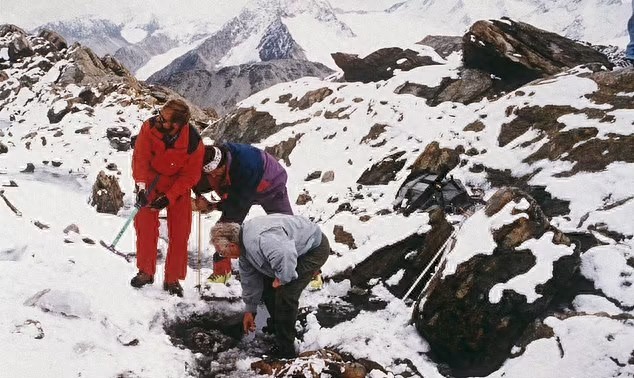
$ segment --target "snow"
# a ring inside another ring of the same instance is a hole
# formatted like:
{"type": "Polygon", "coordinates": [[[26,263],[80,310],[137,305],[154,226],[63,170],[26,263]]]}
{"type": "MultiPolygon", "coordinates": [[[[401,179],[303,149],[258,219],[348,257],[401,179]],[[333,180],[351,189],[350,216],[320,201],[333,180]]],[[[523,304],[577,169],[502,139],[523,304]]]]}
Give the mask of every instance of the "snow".
{"type": "Polygon", "coordinates": [[[594,282],[595,288],[599,289],[609,297],[617,301],[624,306],[634,306],[634,287],[633,282],[634,268],[627,264],[626,258],[634,256],[634,252],[630,247],[623,245],[618,245],[612,246],[597,246],[587,251],[582,257],[582,263],[581,270],[582,274],[594,282]]]}
{"type": "Polygon", "coordinates": [[[554,232],[546,232],[538,239],[531,239],[526,241],[517,247],[518,252],[527,249],[531,251],[536,258],[536,263],[528,272],[516,276],[504,283],[499,283],[493,286],[489,293],[489,301],[492,303],[499,303],[503,295],[505,290],[509,290],[514,291],[525,296],[527,303],[532,303],[542,296],[536,292],[537,286],[545,283],[553,277],[553,263],[563,256],[571,255],[574,251],[574,246],[570,247],[563,245],[557,245],[552,242],[554,232]]]}
{"type": "Polygon", "coordinates": [[[132,27],[126,27],[121,30],[121,36],[127,41],[132,44],[137,43],[141,41],[148,35],[147,31],[144,30],[140,28],[132,27]]]}
{"type": "Polygon", "coordinates": [[[135,72],[135,77],[140,80],[145,80],[153,74],[170,64],[175,59],[189,51],[199,46],[206,39],[199,39],[189,44],[182,45],[171,49],[166,52],[165,53],[153,56],[149,61],[135,72]]]}
{"type": "Polygon", "coordinates": [[[442,277],[444,278],[455,273],[460,264],[469,260],[474,256],[482,254],[487,255],[491,255],[497,246],[493,238],[492,231],[496,230],[521,218],[528,218],[527,214],[520,212],[525,209],[528,203],[525,198],[518,202],[509,201],[502,209],[489,218],[485,213],[484,209],[479,210],[465,221],[460,230],[456,236],[456,243],[452,251],[447,255],[446,264],[442,277]]]}

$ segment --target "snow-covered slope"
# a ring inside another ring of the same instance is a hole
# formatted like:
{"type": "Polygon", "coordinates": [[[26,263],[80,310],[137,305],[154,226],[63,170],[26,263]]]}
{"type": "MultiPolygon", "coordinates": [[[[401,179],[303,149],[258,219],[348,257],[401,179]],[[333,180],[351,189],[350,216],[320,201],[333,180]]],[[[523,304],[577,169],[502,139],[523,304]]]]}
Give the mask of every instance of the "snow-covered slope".
{"type": "MultiPolygon", "coordinates": [[[[486,199],[497,189],[482,166],[518,176],[528,175],[530,185],[542,185],[554,197],[570,201],[568,214],[553,217],[552,223],[564,231],[591,232],[605,244],[588,249],[582,256],[582,273],[598,290],[577,297],[567,309],[544,320],[553,333],[531,343],[490,377],[605,377],[634,375],[631,353],[634,349],[634,286],[632,282],[634,200],[630,189],[634,184],[634,162],[629,152],[613,141],[633,137],[634,110],[627,108],[634,89],[592,98],[602,90],[586,69],[577,68],[540,82],[533,83],[493,101],[485,100],[472,104],[442,103],[432,108],[421,98],[393,93],[405,81],[434,87],[446,76],[457,76],[458,56],[443,65],[420,67],[375,84],[338,83],[309,78],[274,86],[243,101],[241,105],[270,114],[281,130],[256,144],[265,148],[293,138],[298,142],[289,156],[289,193],[293,200],[303,193],[313,198],[305,205],[294,205],[295,212],[315,219],[332,242],[334,252],[322,270],[327,278],[358,264],[379,248],[430,229],[428,213],[415,213],[408,217],[390,212],[392,202],[411,165],[430,141],[437,141],[444,147],[476,151],[459,155],[465,164],[451,172],[471,188],[484,190],[486,199]],[[592,138],[608,146],[599,152],[609,163],[605,167],[570,173],[579,158],[568,153],[527,160],[550,142],[551,135],[530,126],[505,145],[498,139],[522,109],[551,105],[573,109],[558,119],[560,131],[597,127],[592,138]],[[356,182],[366,169],[388,156],[402,152],[403,165],[385,185],[360,185],[356,182]],[[291,106],[292,100],[325,87],[331,93],[305,109],[291,106]],[[356,249],[335,240],[335,226],[341,226],[354,237],[356,249]],[[333,171],[333,181],[305,180],[315,171],[333,171]],[[384,124],[384,132],[371,137],[371,127],[384,124]],[[478,131],[464,129],[477,120],[484,126],[478,131]],[[602,103],[604,97],[619,103],[602,103]]],[[[126,219],[133,201],[129,152],[119,152],[111,148],[104,132],[108,126],[128,126],[135,131],[151,110],[142,94],[121,86],[93,107],[82,104],[54,125],[46,114],[62,102],[76,98],[84,86],[57,87],[53,85],[72,62],[63,59],[50,67],[42,56],[32,56],[13,66],[2,66],[7,78],[0,82],[0,140],[7,150],[0,154],[0,179],[5,186],[13,179],[18,187],[3,187],[4,195],[23,213],[19,217],[0,200],[0,309],[0,344],[12,346],[1,354],[2,373],[12,377],[52,376],[129,377],[196,377],[196,354],[172,345],[162,328],[176,317],[218,310],[218,305],[200,301],[196,289],[197,226],[192,233],[189,247],[191,259],[183,300],[166,295],[160,288],[161,272],[153,285],[137,291],[127,285],[137,268],[86,239],[110,241],[126,219]],[[118,215],[99,214],[87,204],[96,174],[114,162],[126,205],[118,215]],[[34,164],[34,173],[21,173],[28,162],[34,164]],[[63,232],[73,222],[80,232],[63,232]],[[89,133],[76,132],[90,125],[89,133]],[[41,230],[36,222],[50,226],[41,230]]],[[[426,354],[430,348],[410,323],[412,305],[387,291],[399,278],[397,273],[393,279],[368,282],[372,294],[387,303],[383,309],[361,312],[357,317],[330,328],[322,326],[314,312],[319,303],[341,303],[351,283],[327,281],[323,291],[304,293],[300,305],[309,308],[300,351],[326,347],[378,362],[388,373],[375,370],[371,377],[443,377],[438,367],[426,354]]],[[[249,364],[262,356],[251,348],[262,335],[215,356],[229,366],[228,377],[252,377],[249,364]]],[[[202,221],[203,278],[210,273],[207,229],[218,219],[215,213],[202,221]]],[[[126,252],[134,250],[134,233],[129,229],[119,247],[126,252]]],[[[160,251],[165,252],[166,226],[161,227],[160,251]]],[[[478,233],[469,235],[475,242],[486,236],[478,233]]],[[[0,47],[0,58],[8,54],[0,47]]],[[[217,369],[219,362],[205,367],[217,369]]],[[[223,310],[240,310],[238,305],[223,310]]],[[[251,215],[263,213],[256,208],[251,215]]]]}

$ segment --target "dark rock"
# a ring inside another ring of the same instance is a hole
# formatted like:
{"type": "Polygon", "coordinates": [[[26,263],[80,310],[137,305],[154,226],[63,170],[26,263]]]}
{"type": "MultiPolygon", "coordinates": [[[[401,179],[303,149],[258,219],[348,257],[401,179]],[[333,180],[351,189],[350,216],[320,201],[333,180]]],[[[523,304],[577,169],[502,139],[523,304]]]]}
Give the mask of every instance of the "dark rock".
{"type": "Polygon", "coordinates": [[[587,63],[600,63],[609,68],[613,67],[606,56],[591,48],[575,42],[567,38],[534,27],[528,24],[511,20],[503,16],[502,20],[479,21],[472,25],[468,33],[463,36],[463,58],[465,67],[479,69],[493,74],[507,81],[515,82],[517,86],[539,78],[554,75],[568,68],[587,63]]]}
{"type": "Polygon", "coordinates": [[[360,178],[357,181],[358,184],[369,185],[386,185],[391,181],[395,180],[397,174],[405,165],[407,159],[399,159],[406,153],[401,151],[388,156],[364,171],[360,178]]]}
{"type": "Polygon", "coordinates": [[[78,96],[83,102],[84,103],[92,107],[93,107],[102,100],[102,97],[95,94],[92,89],[88,88],[84,88],[78,95],[78,96]]]}
{"type": "Polygon", "coordinates": [[[9,150],[7,146],[3,143],[0,140],[0,154],[3,154],[8,152],[9,150]]]}
{"type": "Polygon", "coordinates": [[[120,208],[123,207],[123,199],[124,193],[122,192],[117,179],[115,175],[106,175],[105,171],[100,171],[93,186],[91,200],[91,206],[96,206],[97,212],[104,213],[117,214],[120,208]]]}
{"type": "Polygon", "coordinates": [[[458,36],[429,35],[428,35],[416,44],[425,45],[433,48],[441,57],[446,58],[450,55],[455,52],[460,52],[462,49],[462,37],[458,36]]]}
{"type": "Polygon", "coordinates": [[[67,233],[73,232],[79,234],[80,232],[78,226],[75,224],[70,224],[63,230],[64,234],[69,234],[67,233]]]}
{"type": "Polygon", "coordinates": [[[476,254],[470,259],[458,265],[454,273],[443,277],[445,265],[429,284],[425,292],[418,298],[425,301],[424,305],[416,304],[413,318],[417,329],[430,344],[434,359],[449,364],[453,376],[483,376],[497,370],[509,355],[512,348],[533,321],[544,315],[550,303],[559,291],[564,290],[580,265],[579,250],[575,251],[570,247],[570,254],[561,257],[553,263],[553,275],[549,280],[535,288],[538,297],[529,303],[525,296],[510,290],[503,291],[498,301],[489,299],[491,290],[496,284],[505,282],[528,271],[536,265],[536,254],[543,252],[526,248],[517,249],[524,241],[544,237],[552,238],[552,244],[570,246],[570,239],[549,224],[546,217],[534,199],[518,189],[504,188],[496,193],[489,201],[483,212],[486,217],[494,216],[507,204],[512,201],[526,200],[530,206],[520,209],[515,207],[515,214],[520,212],[526,215],[491,232],[496,245],[491,255],[476,254]]]}
{"type": "Polygon", "coordinates": [[[56,32],[46,29],[41,29],[37,36],[43,38],[56,48],[57,51],[60,51],[68,47],[65,39],[61,35],[56,32]]]}
{"type": "Polygon", "coordinates": [[[308,175],[304,180],[305,181],[309,181],[313,180],[318,179],[321,177],[322,171],[315,171],[308,175]]]}
{"type": "Polygon", "coordinates": [[[75,130],[75,134],[90,134],[90,129],[91,131],[92,126],[88,126],[75,130]]]}
{"type": "Polygon", "coordinates": [[[482,122],[478,120],[471,123],[464,128],[463,131],[470,131],[479,132],[483,130],[484,130],[485,126],[482,122]]]}
{"type": "Polygon", "coordinates": [[[345,244],[348,248],[353,249],[357,249],[353,235],[348,232],[344,230],[343,226],[339,225],[335,225],[333,231],[335,238],[335,242],[345,244]]]}
{"type": "MultiPolygon", "coordinates": [[[[381,248],[375,251],[367,258],[353,268],[331,278],[337,282],[348,278],[352,285],[364,287],[372,278],[378,278],[384,281],[390,278],[400,270],[405,270],[403,277],[397,285],[387,286],[388,290],[397,297],[401,297],[407,292],[423,270],[431,261],[439,249],[452,232],[452,227],[445,219],[442,211],[438,210],[438,214],[430,218],[431,230],[424,234],[415,233],[396,243],[381,248]]],[[[417,297],[435,269],[430,269],[428,273],[421,279],[410,295],[413,299],[417,297]]]]}
{"type": "Polygon", "coordinates": [[[53,136],[54,137],[60,137],[64,135],[62,131],[63,130],[57,130],[53,136]]]}
{"type": "Polygon", "coordinates": [[[27,37],[26,34],[22,34],[17,32],[13,34],[13,37],[8,46],[8,54],[10,62],[16,62],[21,59],[27,57],[34,55],[35,51],[34,53],[32,46],[27,37]]]}
{"type": "Polygon", "coordinates": [[[296,203],[298,205],[304,205],[308,203],[308,202],[312,202],[312,197],[307,193],[300,193],[297,198],[296,203]]]}
{"type": "Polygon", "coordinates": [[[313,104],[321,102],[327,97],[333,93],[333,90],[327,87],[323,87],[315,90],[310,91],[305,94],[298,100],[293,99],[289,100],[289,107],[294,110],[296,109],[303,110],[310,108],[313,104]]]}
{"type": "Polygon", "coordinates": [[[118,138],[127,137],[131,137],[131,132],[129,128],[124,126],[118,126],[114,127],[111,127],[107,128],[106,133],[106,137],[109,139],[115,137],[120,137],[118,138]]]}
{"type": "Polygon", "coordinates": [[[106,166],[106,170],[107,169],[111,171],[117,171],[118,169],[117,165],[114,163],[110,163],[106,166]]]}
{"type": "Polygon", "coordinates": [[[51,165],[54,167],[59,167],[64,163],[60,161],[53,160],[52,162],[51,160],[51,165]]]}
{"type": "Polygon", "coordinates": [[[492,97],[501,92],[516,87],[508,86],[502,82],[493,80],[490,75],[474,69],[463,69],[460,73],[460,79],[455,79],[448,77],[444,77],[439,85],[435,87],[429,87],[425,85],[415,83],[407,82],[396,88],[394,93],[401,94],[410,94],[427,99],[426,103],[430,106],[436,106],[443,102],[448,101],[459,102],[464,104],[468,104],[492,97]]]}
{"type": "Polygon", "coordinates": [[[268,112],[257,111],[253,108],[240,108],[228,114],[202,132],[201,136],[220,141],[229,140],[235,142],[251,144],[256,143],[274,134],[287,127],[306,122],[310,119],[305,119],[292,123],[287,123],[277,124],[275,118],[268,112]]]}
{"type": "Polygon", "coordinates": [[[321,178],[321,182],[324,183],[330,182],[334,180],[335,176],[335,175],[334,171],[326,171],[321,178]]]}
{"type": "Polygon", "coordinates": [[[52,108],[49,109],[47,113],[47,119],[48,117],[50,123],[53,124],[59,123],[63,118],[63,117],[71,111],[71,105],[67,100],[66,105],[64,108],[60,108],[56,106],[52,108]]]}
{"type": "Polygon", "coordinates": [[[388,125],[384,124],[374,124],[370,129],[369,133],[361,139],[360,144],[365,143],[367,144],[370,140],[371,141],[378,139],[380,135],[384,133],[385,132],[388,125]]]}
{"type": "Polygon", "coordinates": [[[84,237],[83,236],[82,241],[87,244],[92,245],[96,244],[94,240],[90,238],[86,237],[84,237]]]}
{"type": "Polygon", "coordinates": [[[269,147],[265,147],[265,152],[266,152],[274,156],[278,159],[282,159],[287,166],[291,166],[290,155],[296,146],[298,141],[305,134],[299,133],[294,136],[273,146],[269,147]]]}
{"type": "Polygon", "coordinates": [[[344,72],[344,80],[349,82],[360,81],[366,83],[388,79],[392,77],[394,70],[408,71],[416,67],[440,64],[428,56],[421,56],[415,51],[408,49],[404,50],[397,47],[380,49],[363,58],[359,58],[356,54],[336,53],[331,54],[334,61],[344,72]]]}
{"type": "Polygon", "coordinates": [[[444,170],[451,170],[457,166],[460,160],[458,151],[446,148],[440,148],[439,143],[435,141],[427,145],[422,153],[416,159],[412,166],[412,170],[409,176],[414,176],[425,171],[438,174],[444,170]]]}
{"type": "Polygon", "coordinates": [[[19,172],[26,173],[33,173],[35,170],[34,164],[30,163],[27,163],[27,165],[25,169],[19,172]]]}
{"type": "Polygon", "coordinates": [[[9,78],[8,74],[5,71],[1,70],[0,71],[0,83],[9,79],[9,78]]]}

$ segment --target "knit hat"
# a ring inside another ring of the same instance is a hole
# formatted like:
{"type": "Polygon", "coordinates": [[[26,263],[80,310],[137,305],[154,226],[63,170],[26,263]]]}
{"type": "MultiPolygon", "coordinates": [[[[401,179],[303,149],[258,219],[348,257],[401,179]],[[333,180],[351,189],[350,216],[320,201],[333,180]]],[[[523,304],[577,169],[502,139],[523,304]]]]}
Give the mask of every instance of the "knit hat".
{"type": "Polygon", "coordinates": [[[222,149],[216,146],[205,146],[205,154],[203,162],[203,170],[206,174],[216,169],[223,164],[226,159],[225,153],[223,153],[222,149]]]}

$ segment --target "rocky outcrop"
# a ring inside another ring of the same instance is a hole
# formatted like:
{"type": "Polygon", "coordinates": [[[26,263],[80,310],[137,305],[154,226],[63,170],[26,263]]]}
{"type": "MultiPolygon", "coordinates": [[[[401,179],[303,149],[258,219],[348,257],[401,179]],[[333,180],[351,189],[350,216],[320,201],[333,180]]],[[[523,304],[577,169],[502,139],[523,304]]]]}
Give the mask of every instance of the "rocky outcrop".
{"type": "Polygon", "coordinates": [[[344,72],[344,80],[350,82],[360,81],[365,83],[390,79],[393,75],[395,70],[408,71],[416,67],[441,64],[437,62],[430,56],[422,56],[413,50],[394,47],[381,49],[374,52],[363,58],[359,58],[357,54],[348,54],[339,52],[331,54],[334,61],[344,72]]]}
{"type": "Polygon", "coordinates": [[[509,355],[512,347],[532,322],[543,315],[554,296],[565,289],[580,264],[579,252],[573,250],[567,237],[551,225],[535,200],[522,191],[512,188],[504,188],[497,192],[489,201],[485,209],[479,211],[466,221],[456,236],[455,244],[439,271],[419,298],[413,316],[416,327],[430,344],[433,355],[450,366],[454,376],[486,375],[496,370],[509,355]],[[481,243],[474,245],[469,239],[477,235],[481,243]],[[551,276],[541,276],[537,272],[552,271],[551,276]],[[489,242],[482,243],[487,238],[489,242]]]}
{"type": "Polygon", "coordinates": [[[278,159],[283,160],[287,166],[291,166],[290,155],[294,149],[297,144],[298,140],[305,134],[299,132],[297,135],[279,143],[273,146],[265,147],[265,152],[266,152],[274,156],[278,159]]]}
{"type": "Polygon", "coordinates": [[[438,53],[441,57],[446,58],[450,55],[455,52],[460,52],[462,49],[462,37],[458,36],[429,35],[428,35],[416,44],[425,45],[431,47],[438,53]]]}
{"type": "Polygon", "coordinates": [[[272,135],[286,127],[307,121],[308,120],[302,120],[292,123],[287,123],[277,124],[275,119],[269,112],[258,111],[253,108],[239,108],[214,123],[202,132],[200,136],[209,137],[213,140],[222,141],[228,140],[233,142],[248,143],[256,143],[272,135]]]}
{"type": "MultiPolygon", "coordinates": [[[[403,269],[403,277],[396,283],[386,286],[391,293],[398,297],[403,297],[413,284],[426,266],[430,263],[440,248],[450,235],[452,231],[452,227],[446,220],[442,211],[438,209],[431,212],[429,223],[431,229],[423,234],[416,233],[396,243],[381,248],[375,251],[367,258],[353,268],[336,275],[332,279],[337,282],[348,278],[352,285],[365,288],[372,279],[380,279],[386,281],[403,269]]],[[[410,297],[416,299],[435,269],[430,269],[412,290],[410,297]]]]}
{"type": "Polygon", "coordinates": [[[104,171],[100,171],[92,188],[91,206],[96,206],[96,211],[102,213],[117,214],[120,208],[123,207],[123,199],[124,193],[122,192],[117,179],[115,175],[107,175],[104,171]]]}
{"type": "Polygon", "coordinates": [[[294,59],[284,59],[225,67],[217,71],[198,70],[176,73],[163,79],[153,81],[172,89],[186,97],[197,105],[204,108],[210,107],[215,109],[221,116],[232,110],[238,102],[257,92],[279,83],[292,81],[307,76],[323,78],[335,72],[322,64],[294,59]]]}
{"type": "Polygon", "coordinates": [[[539,78],[556,74],[568,68],[587,63],[599,63],[609,68],[613,67],[606,56],[591,48],[580,44],[554,33],[548,32],[525,23],[513,21],[507,18],[497,20],[479,21],[472,25],[470,29],[463,37],[463,58],[465,67],[478,69],[496,75],[504,80],[514,82],[517,86],[539,78]]]}
{"type": "Polygon", "coordinates": [[[66,40],[58,33],[47,29],[41,29],[37,37],[43,38],[52,44],[56,49],[58,51],[62,50],[68,47],[66,40]]]}
{"type": "Polygon", "coordinates": [[[74,44],[70,49],[69,58],[75,61],[73,65],[64,70],[57,81],[58,85],[79,84],[89,84],[93,85],[102,84],[105,82],[114,83],[124,83],[130,86],[138,89],[139,85],[137,81],[130,72],[117,62],[114,58],[107,56],[102,59],[97,56],[91,49],[84,47],[78,44],[74,44]]]}

